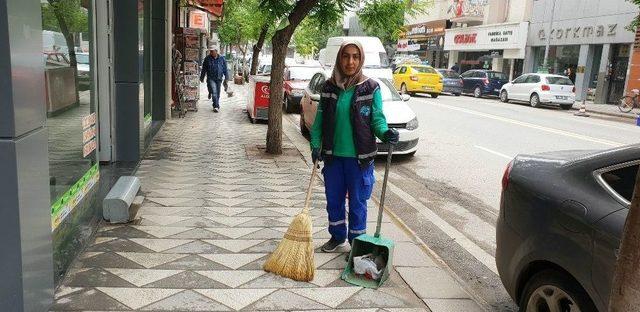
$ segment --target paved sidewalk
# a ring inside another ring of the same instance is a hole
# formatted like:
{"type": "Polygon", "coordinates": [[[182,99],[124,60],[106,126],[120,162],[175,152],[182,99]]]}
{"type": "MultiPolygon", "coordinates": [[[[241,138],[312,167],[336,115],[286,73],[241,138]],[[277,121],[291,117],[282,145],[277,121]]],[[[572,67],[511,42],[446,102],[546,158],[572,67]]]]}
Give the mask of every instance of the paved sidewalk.
{"type": "MultiPolygon", "coordinates": [[[[586,110],[588,113],[592,113],[610,116],[623,118],[636,119],[640,113],[640,109],[634,109],[628,113],[624,113],[620,111],[617,105],[609,104],[596,104],[591,101],[586,101],[586,110]]],[[[579,110],[583,102],[576,102],[573,106],[573,110],[579,110]]]]}
{"type": "MultiPolygon", "coordinates": [[[[243,109],[245,96],[235,85],[236,97],[222,99],[221,113],[213,114],[209,102],[201,101],[199,113],[189,112],[185,118],[168,121],[155,139],[137,174],[141,179],[145,199],[135,221],[126,225],[102,224],[94,241],[73,265],[56,294],[52,311],[242,311],[336,310],[367,311],[482,311],[452,277],[434,263],[420,247],[386,216],[382,232],[396,242],[395,269],[383,287],[376,291],[355,287],[340,280],[340,274],[345,265],[344,254],[315,252],[316,276],[311,283],[297,282],[264,272],[261,268],[268,254],[275,249],[292,219],[302,208],[310,170],[299,150],[284,136],[284,154],[277,157],[264,154],[266,124],[250,124],[243,109]]],[[[318,184],[314,189],[312,215],[314,219],[314,244],[318,247],[329,238],[323,188],[318,184]]],[[[370,202],[368,231],[375,231],[376,207],[370,202]]]]}

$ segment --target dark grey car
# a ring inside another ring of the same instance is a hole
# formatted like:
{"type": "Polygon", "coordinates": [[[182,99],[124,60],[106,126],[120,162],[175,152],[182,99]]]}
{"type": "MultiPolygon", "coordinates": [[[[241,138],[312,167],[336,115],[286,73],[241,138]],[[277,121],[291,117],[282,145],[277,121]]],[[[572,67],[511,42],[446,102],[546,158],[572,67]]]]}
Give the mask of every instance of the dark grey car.
{"type": "Polygon", "coordinates": [[[640,144],[598,152],[568,151],[518,156],[509,164],[502,181],[503,187],[497,229],[496,264],[506,290],[524,311],[578,311],[606,311],[618,248],[640,161],[640,144]],[[549,308],[554,305],[560,309],[549,308]]]}
{"type": "Polygon", "coordinates": [[[462,92],[463,82],[459,74],[453,70],[447,69],[436,69],[443,77],[443,92],[449,93],[459,97],[462,92]]]}

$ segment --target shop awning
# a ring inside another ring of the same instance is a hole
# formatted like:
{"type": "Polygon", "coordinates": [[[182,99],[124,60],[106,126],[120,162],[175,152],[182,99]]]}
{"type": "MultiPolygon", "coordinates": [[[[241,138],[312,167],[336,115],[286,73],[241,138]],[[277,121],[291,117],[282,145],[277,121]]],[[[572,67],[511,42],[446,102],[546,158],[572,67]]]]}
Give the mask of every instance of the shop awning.
{"type": "Polygon", "coordinates": [[[207,12],[215,16],[220,17],[222,16],[223,10],[224,0],[188,0],[188,6],[192,6],[207,12]]]}

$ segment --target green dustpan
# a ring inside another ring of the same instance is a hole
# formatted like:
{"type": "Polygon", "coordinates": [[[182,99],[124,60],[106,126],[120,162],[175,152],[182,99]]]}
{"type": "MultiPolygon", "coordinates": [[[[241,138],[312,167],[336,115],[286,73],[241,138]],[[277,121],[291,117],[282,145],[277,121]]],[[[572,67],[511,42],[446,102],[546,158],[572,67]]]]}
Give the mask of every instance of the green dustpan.
{"type": "Polygon", "coordinates": [[[389,239],[385,238],[380,235],[384,204],[388,175],[393,153],[394,145],[390,144],[385,169],[378,214],[376,231],[374,236],[364,234],[356,237],[353,241],[347,264],[342,274],[341,278],[348,283],[363,287],[376,289],[382,285],[388,278],[392,267],[392,261],[394,250],[394,242],[389,239]],[[386,265],[382,270],[381,274],[378,280],[368,279],[363,276],[356,275],[353,268],[353,258],[371,253],[375,256],[381,256],[385,261],[386,265]]]}

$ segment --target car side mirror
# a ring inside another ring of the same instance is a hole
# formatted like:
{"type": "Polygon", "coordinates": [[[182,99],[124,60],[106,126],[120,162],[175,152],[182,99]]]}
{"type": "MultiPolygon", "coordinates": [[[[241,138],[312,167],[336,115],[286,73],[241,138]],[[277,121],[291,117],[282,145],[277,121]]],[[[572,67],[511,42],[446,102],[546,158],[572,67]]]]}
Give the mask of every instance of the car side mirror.
{"type": "Polygon", "coordinates": [[[321,97],[320,94],[315,94],[315,93],[310,95],[310,99],[315,102],[319,102],[321,97]]]}
{"type": "Polygon", "coordinates": [[[410,96],[409,94],[402,94],[401,97],[403,101],[409,101],[411,97],[410,96]]]}

